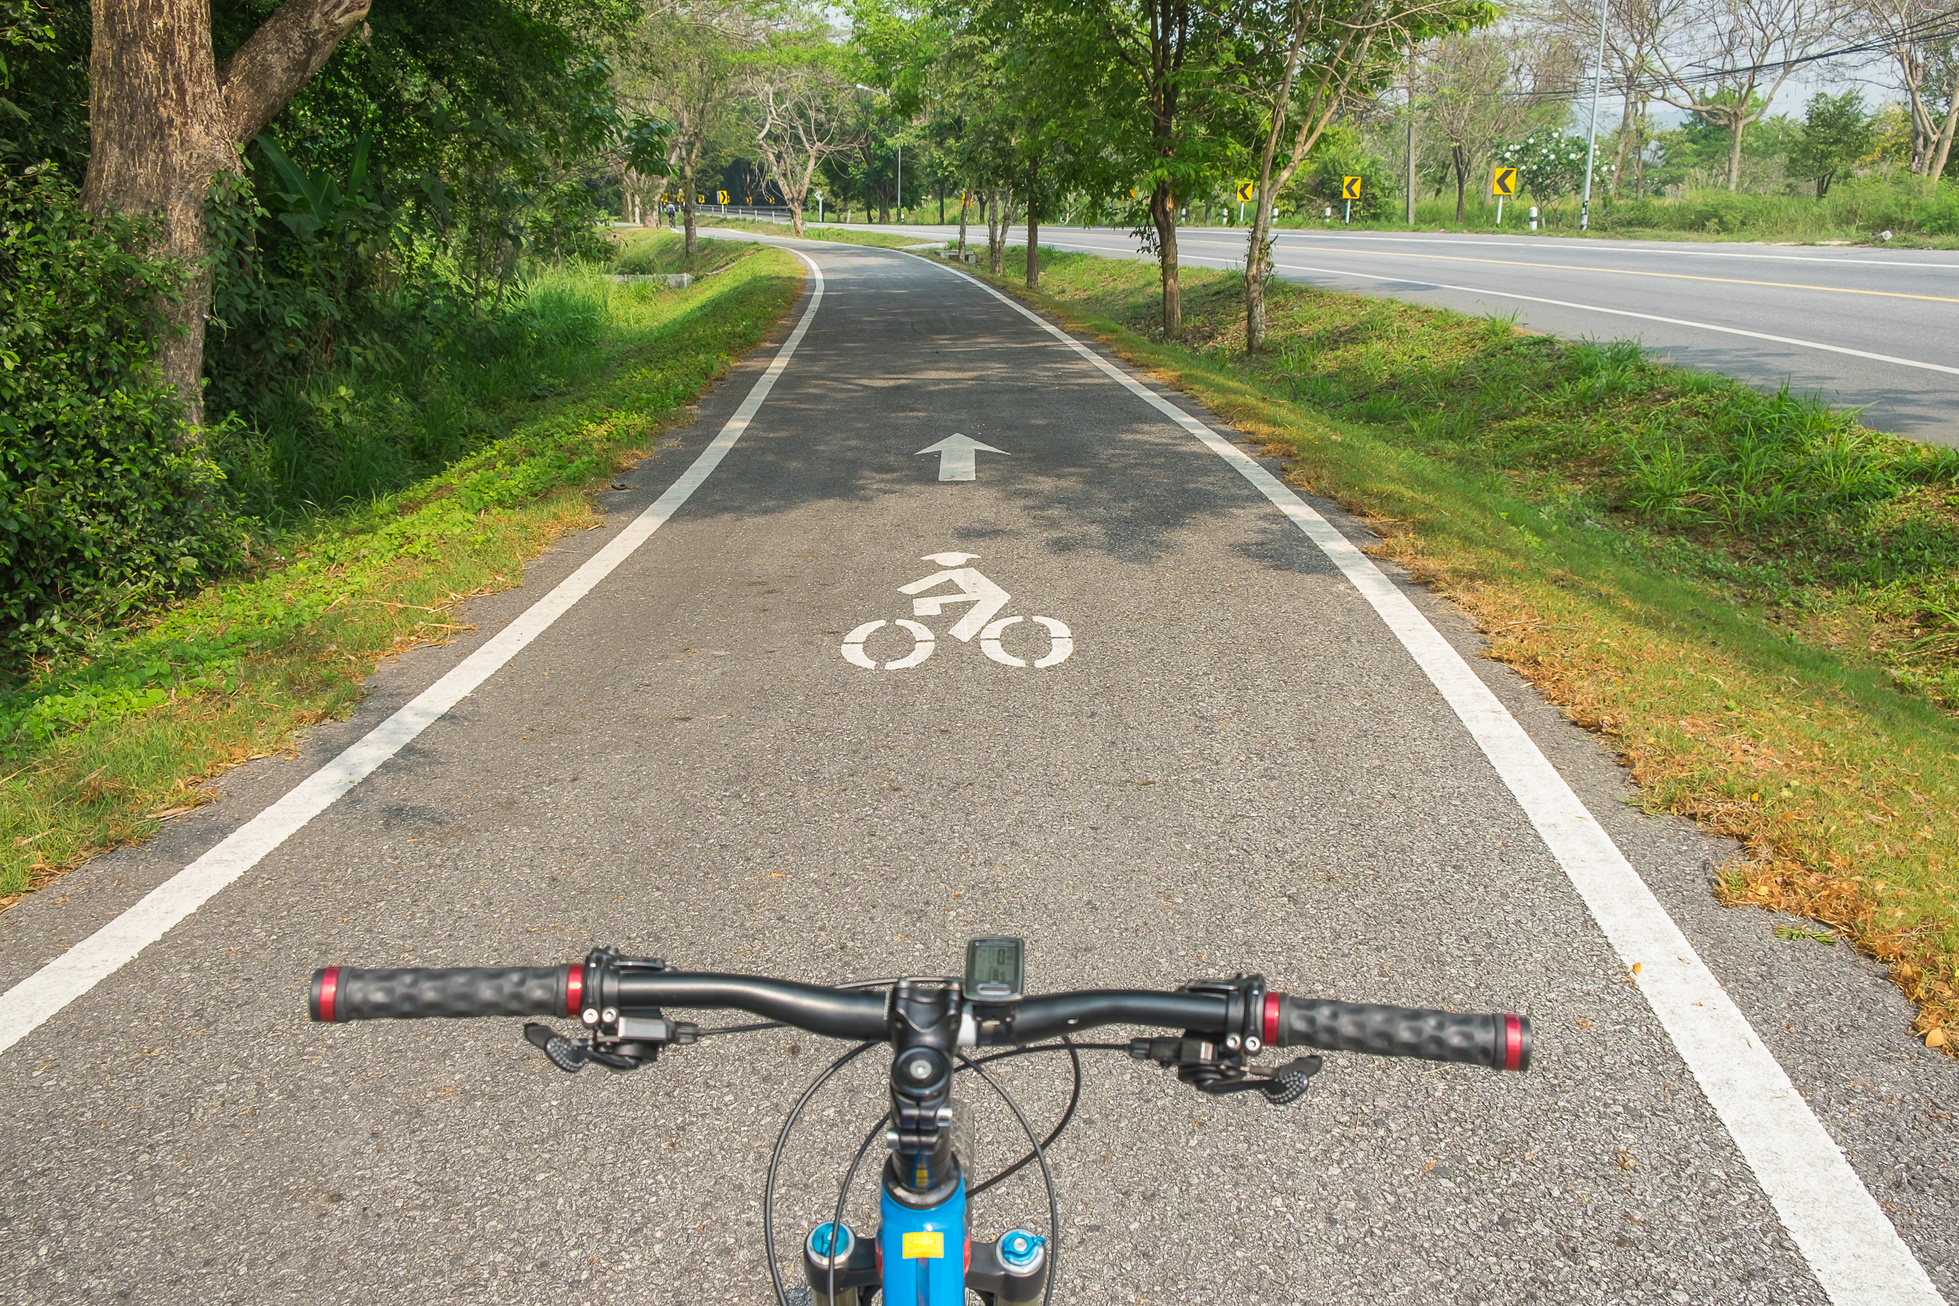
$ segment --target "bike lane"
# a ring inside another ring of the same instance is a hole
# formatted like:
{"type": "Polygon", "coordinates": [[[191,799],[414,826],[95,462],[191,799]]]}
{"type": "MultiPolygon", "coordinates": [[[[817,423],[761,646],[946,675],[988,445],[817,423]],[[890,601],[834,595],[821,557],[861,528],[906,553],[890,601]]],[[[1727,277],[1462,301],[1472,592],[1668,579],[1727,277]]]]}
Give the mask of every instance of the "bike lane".
{"type": "MultiPolygon", "coordinates": [[[[826,1052],[806,1035],[706,1042],[627,1078],[561,1077],[515,1037],[517,1021],[315,1028],[300,1022],[303,978],[316,964],[544,963],[605,942],[695,968],[767,971],[817,981],[953,969],[969,933],[1025,933],[1032,987],[1172,986],[1196,975],[1262,969],[1279,989],[1373,1001],[1531,1011],[1538,1028],[1537,1069],[1522,1078],[1337,1057],[1292,1110],[1195,1096],[1152,1067],[1089,1057],[1082,1118],[1055,1151],[1065,1219],[1060,1300],[1117,1302],[1216,1293],[1257,1301],[1823,1300],[1730,1140],[1555,861],[1441,697],[1344,575],[1221,460],[982,289],[900,254],[827,248],[827,301],[743,440],[656,536],[458,707],[199,913],[0,1060],[11,1101],[7,1249],[18,1289],[38,1299],[376,1301],[759,1300],[765,1292],[756,1199],[776,1121],[826,1052]],[[942,481],[940,441],[977,440],[974,479],[942,481]]],[[[1502,672],[1483,675],[1547,750],[1729,982],[1756,980],[1750,1017],[1840,996],[1867,1012],[1890,992],[1854,966],[1804,972],[1729,926],[1751,914],[1697,911],[1712,847],[1685,828],[1619,811],[1614,769],[1502,672]]],[[[867,1070],[793,1156],[787,1251],[877,1106],[878,1071],[867,1070]]],[[[708,400],[698,430],[638,473],[652,499],[741,398],[739,382],[708,400]]],[[[1033,1215],[1039,1191],[1025,1175],[977,1213],[989,1233],[1033,1215]]],[[[1029,1057],[1008,1081],[1051,1119],[1066,1087],[1029,1057]]],[[[1934,1200],[1909,1234],[1937,1274],[1953,1229],[1934,1200]]],[[[1941,1065],[1884,1064],[1886,1096],[1938,1085],[1941,1065]]],[[[16,910],[4,959],[14,980],[37,920],[16,910]]],[[[1475,641],[1443,606],[1406,591],[1461,649],[1475,641]]],[[[983,1115],[979,1152],[1005,1160],[1012,1137],[983,1115]]]]}

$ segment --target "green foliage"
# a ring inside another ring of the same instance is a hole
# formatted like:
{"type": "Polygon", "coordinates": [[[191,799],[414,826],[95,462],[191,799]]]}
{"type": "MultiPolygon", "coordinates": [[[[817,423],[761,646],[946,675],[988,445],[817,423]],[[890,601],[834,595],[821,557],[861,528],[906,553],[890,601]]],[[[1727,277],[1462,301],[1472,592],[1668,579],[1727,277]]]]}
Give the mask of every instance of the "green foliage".
{"type": "Polygon", "coordinates": [[[1866,238],[1880,231],[1959,237],[1959,182],[1932,182],[1905,173],[1888,177],[1854,177],[1835,183],[1823,199],[1713,190],[1690,192],[1676,202],[1660,198],[1613,200],[1594,204],[1593,227],[1606,232],[1649,230],[1791,239],[1866,238]]]}
{"type": "Polygon", "coordinates": [[[85,0],[0,0],[0,167],[16,168],[51,161],[68,181],[80,183],[87,147],[87,62],[91,15],[85,0]]]}
{"type": "Polygon", "coordinates": [[[1498,147],[1492,154],[1496,163],[1517,168],[1524,188],[1541,203],[1583,190],[1588,141],[1582,136],[1568,135],[1559,129],[1548,128],[1498,147]]]}
{"type": "Polygon", "coordinates": [[[1834,96],[1819,92],[1808,103],[1801,135],[1789,155],[1788,168],[1793,176],[1815,180],[1817,199],[1825,198],[1834,179],[1869,152],[1875,140],[1875,122],[1865,108],[1861,92],[1853,89],[1834,96]]]}
{"type": "Polygon", "coordinates": [[[1281,197],[1282,212],[1289,208],[1304,211],[1309,219],[1318,217],[1326,206],[1332,206],[1336,221],[1344,216],[1343,177],[1352,176],[1362,177],[1361,197],[1352,204],[1354,219],[1375,218],[1388,211],[1400,195],[1400,187],[1386,162],[1367,149],[1357,129],[1346,124],[1337,124],[1327,128],[1281,197]]]}
{"type": "Polygon", "coordinates": [[[246,540],[219,472],[195,445],[179,445],[182,411],[154,368],[148,342],[161,328],[160,304],[178,285],[174,268],[146,253],[157,233],[149,225],[117,218],[98,223],[82,209],[77,191],[50,166],[19,176],[0,174],[0,677],[12,676],[22,662],[73,641],[86,627],[201,583],[239,560],[246,540]]]}

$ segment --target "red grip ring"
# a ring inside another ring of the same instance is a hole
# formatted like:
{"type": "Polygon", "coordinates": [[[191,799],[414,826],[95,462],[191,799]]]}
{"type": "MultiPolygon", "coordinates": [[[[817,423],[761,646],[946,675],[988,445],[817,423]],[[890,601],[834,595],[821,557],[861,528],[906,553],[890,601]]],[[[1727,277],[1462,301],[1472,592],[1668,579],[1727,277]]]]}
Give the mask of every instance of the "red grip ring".
{"type": "Polygon", "coordinates": [[[335,1020],[335,1008],[339,967],[335,966],[324,969],[319,975],[315,998],[315,1020],[332,1024],[335,1020]]]}
{"type": "Polygon", "coordinates": [[[1519,1071],[1522,1051],[1522,1042],[1521,1021],[1517,1015],[1508,1014],[1504,1016],[1505,1026],[1505,1048],[1503,1069],[1507,1071],[1519,1071]]]}
{"type": "Polygon", "coordinates": [[[584,981],[584,967],[582,963],[572,963],[567,968],[565,1016],[573,1018],[579,1017],[581,1011],[584,981]]]}
{"type": "Polygon", "coordinates": [[[1264,997],[1262,1017],[1263,1041],[1268,1046],[1277,1046],[1279,1028],[1280,994],[1268,991],[1264,997]]]}

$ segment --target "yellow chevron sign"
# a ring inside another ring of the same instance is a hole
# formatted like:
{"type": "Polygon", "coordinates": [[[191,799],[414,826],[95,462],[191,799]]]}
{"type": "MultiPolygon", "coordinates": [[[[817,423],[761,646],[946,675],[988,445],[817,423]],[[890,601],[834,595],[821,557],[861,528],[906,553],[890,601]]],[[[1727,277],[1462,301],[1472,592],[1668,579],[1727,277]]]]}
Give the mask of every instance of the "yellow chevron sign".
{"type": "Polygon", "coordinates": [[[1254,182],[1247,181],[1239,184],[1236,191],[1236,198],[1242,202],[1248,202],[1255,199],[1256,186],[1254,182]]]}
{"type": "Polygon", "coordinates": [[[1519,170],[1514,167],[1498,167],[1494,170],[1491,192],[1493,196],[1508,197],[1516,196],[1519,170]]]}
{"type": "Polygon", "coordinates": [[[1361,176],[1343,176],[1341,197],[1345,200],[1356,200],[1361,198],[1362,180],[1361,176]]]}

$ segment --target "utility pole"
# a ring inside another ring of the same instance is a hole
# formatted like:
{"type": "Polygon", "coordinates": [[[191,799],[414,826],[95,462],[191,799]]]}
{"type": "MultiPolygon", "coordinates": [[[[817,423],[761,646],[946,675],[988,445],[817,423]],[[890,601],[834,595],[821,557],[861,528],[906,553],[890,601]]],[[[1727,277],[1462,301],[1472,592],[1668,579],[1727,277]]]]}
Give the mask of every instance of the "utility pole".
{"type": "Polygon", "coordinates": [[[1596,132],[1598,117],[1598,104],[1602,80],[1603,56],[1609,0],[1600,0],[1599,15],[1599,32],[1588,136],[1586,168],[1581,205],[1581,233],[1588,230],[1589,210],[1596,145],[1596,132]]]}
{"type": "Polygon", "coordinates": [[[1408,91],[1406,132],[1407,170],[1406,199],[1406,218],[1408,225],[1413,226],[1415,222],[1415,210],[1416,164],[1414,140],[1414,131],[1413,47],[1411,41],[1407,46],[1407,85],[1408,91]]]}

